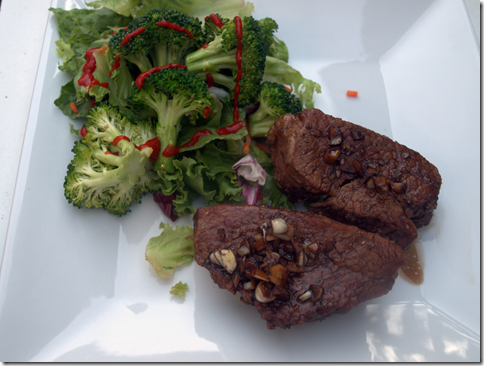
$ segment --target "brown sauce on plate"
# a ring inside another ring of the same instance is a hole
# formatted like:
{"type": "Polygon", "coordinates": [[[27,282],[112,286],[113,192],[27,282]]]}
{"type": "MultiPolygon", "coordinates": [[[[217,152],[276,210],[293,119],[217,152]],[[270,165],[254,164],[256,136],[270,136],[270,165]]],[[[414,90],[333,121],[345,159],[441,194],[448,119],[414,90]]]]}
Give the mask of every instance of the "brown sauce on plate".
{"type": "Polygon", "coordinates": [[[424,280],[424,262],[423,253],[421,249],[421,244],[419,240],[415,240],[404,252],[407,262],[404,266],[400,267],[398,271],[400,277],[407,282],[414,285],[421,285],[424,280]]]}

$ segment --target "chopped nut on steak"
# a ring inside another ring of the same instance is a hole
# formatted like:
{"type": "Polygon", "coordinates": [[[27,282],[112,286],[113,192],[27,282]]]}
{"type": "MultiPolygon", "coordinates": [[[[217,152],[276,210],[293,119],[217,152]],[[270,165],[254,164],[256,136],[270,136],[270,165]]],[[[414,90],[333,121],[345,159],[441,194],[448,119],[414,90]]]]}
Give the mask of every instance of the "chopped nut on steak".
{"type": "Polygon", "coordinates": [[[194,217],[194,235],[195,257],[198,264],[206,268],[217,285],[235,294],[239,292],[244,303],[255,306],[271,330],[276,327],[287,328],[302,323],[322,320],[333,314],[346,312],[361,302],[386,294],[392,287],[397,276],[397,270],[405,261],[402,249],[393,242],[379,236],[310,212],[296,211],[259,206],[244,206],[220,205],[199,208],[194,217]],[[225,236],[218,235],[220,227],[224,229],[225,236]],[[287,241],[275,235],[289,235],[287,241]],[[235,270],[231,265],[235,257],[235,270]],[[225,265],[225,256],[229,264],[225,265]]]}
{"type": "Polygon", "coordinates": [[[417,237],[417,229],[429,224],[436,206],[441,183],[441,178],[436,167],[430,163],[418,153],[378,133],[335,117],[328,115],[317,109],[307,109],[296,115],[286,114],[278,118],[268,132],[267,143],[271,145],[272,160],[275,168],[274,176],[283,192],[293,201],[324,198],[321,202],[317,202],[310,210],[387,237],[405,248],[417,237]]]}

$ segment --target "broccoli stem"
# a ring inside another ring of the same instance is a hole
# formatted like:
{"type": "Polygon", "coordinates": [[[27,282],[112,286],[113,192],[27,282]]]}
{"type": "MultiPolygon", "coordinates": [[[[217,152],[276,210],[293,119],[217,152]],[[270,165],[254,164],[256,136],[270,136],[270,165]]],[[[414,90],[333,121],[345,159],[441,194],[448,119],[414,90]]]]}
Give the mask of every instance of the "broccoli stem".
{"type": "Polygon", "coordinates": [[[171,49],[171,47],[167,47],[166,45],[160,44],[156,44],[153,51],[153,54],[156,66],[161,66],[166,65],[172,62],[171,49]]]}
{"type": "Polygon", "coordinates": [[[235,70],[237,69],[237,65],[235,57],[235,52],[230,51],[229,53],[225,54],[219,54],[208,57],[192,63],[188,64],[187,65],[188,70],[197,73],[212,71],[217,72],[222,69],[228,69],[235,70]]]}
{"type": "MultiPolygon", "coordinates": [[[[233,77],[221,74],[217,72],[213,72],[209,74],[211,74],[215,85],[223,86],[229,90],[233,90],[235,88],[236,84],[236,83],[233,77]]],[[[207,74],[208,73],[205,72],[197,74],[203,81],[207,81],[207,74]]]]}
{"type": "Polygon", "coordinates": [[[251,137],[266,137],[268,131],[270,127],[274,124],[275,120],[274,118],[269,115],[265,114],[267,115],[262,119],[258,120],[254,122],[250,119],[249,126],[249,133],[251,137]]]}
{"type": "Polygon", "coordinates": [[[115,186],[115,185],[121,183],[117,177],[117,169],[109,170],[104,170],[100,172],[95,171],[90,165],[80,168],[79,172],[85,175],[89,176],[89,179],[83,179],[79,181],[78,185],[81,185],[90,189],[94,188],[99,191],[109,187],[115,186]]]}
{"type": "Polygon", "coordinates": [[[140,70],[140,72],[145,72],[151,69],[152,65],[150,61],[147,56],[139,53],[135,55],[126,55],[125,58],[129,61],[137,65],[140,70]]]}
{"type": "Polygon", "coordinates": [[[269,129],[276,119],[269,114],[270,106],[266,105],[267,104],[261,102],[259,108],[253,113],[249,117],[249,132],[251,137],[265,137],[269,129]]]}
{"type": "Polygon", "coordinates": [[[155,170],[162,170],[170,173],[174,172],[174,166],[173,164],[174,156],[167,157],[163,156],[163,153],[166,148],[171,145],[175,147],[177,142],[180,120],[187,110],[184,107],[184,96],[175,96],[170,100],[166,97],[162,98],[163,102],[154,106],[158,116],[158,123],[156,127],[156,132],[160,142],[161,148],[159,157],[155,166],[155,170]]]}

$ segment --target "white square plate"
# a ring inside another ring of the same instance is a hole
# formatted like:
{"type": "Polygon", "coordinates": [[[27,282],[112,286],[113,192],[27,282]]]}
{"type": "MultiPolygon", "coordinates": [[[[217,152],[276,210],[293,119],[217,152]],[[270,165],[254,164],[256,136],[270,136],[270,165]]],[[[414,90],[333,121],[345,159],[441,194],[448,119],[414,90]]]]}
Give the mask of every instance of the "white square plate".
{"type": "MultiPolygon", "coordinates": [[[[279,36],[289,47],[291,64],[305,76],[321,83],[324,92],[316,97],[316,107],[328,113],[383,133],[419,152],[440,169],[443,180],[438,207],[430,226],[420,231],[419,240],[425,256],[425,280],[421,286],[412,286],[399,278],[389,295],[358,305],[346,315],[336,315],[323,321],[294,327],[289,330],[268,330],[256,310],[214,285],[206,270],[194,264],[177,269],[171,280],[159,279],[143,256],[149,237],[159,235],[158,223],[167,220],[149,196],[126,217],[117,218],[101,210],[77,210],[64,199],[62,186],[75,137],[69,133],[70,119],[53,105],[61,86],[70,79],[56,68],[59,62],[54,43],[58,37],[55,18],[51,16],[47,28],[25,139],[0,278],[0,360],[5,361],[109,362],[178,361],[334,362],[395,361],[480,361],[480,56],[463,2],[455,0],[255,0],[255,18],[272,17],[279,23],[279,36]],[[169,295],[170,287],[180,280],[190,285],[184,300],[169,295]],[[346,98],[346,90],[358,90],[358,98],[346,98]]],[[[53,0],[53,7],[69,8],[83,6],[81,0],[53,0]]],[[[185,218],[176,224],[190,223],[192,218],[185,218]]]]}

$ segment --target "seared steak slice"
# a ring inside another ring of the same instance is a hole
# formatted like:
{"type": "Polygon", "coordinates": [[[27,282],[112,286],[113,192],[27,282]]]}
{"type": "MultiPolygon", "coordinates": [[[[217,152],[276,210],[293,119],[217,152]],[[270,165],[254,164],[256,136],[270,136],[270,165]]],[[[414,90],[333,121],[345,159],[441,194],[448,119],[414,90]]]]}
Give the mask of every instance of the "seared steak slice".
{"type": "Polygon", "coordinates": [[[355,225],[366,231],[373,232],[390,240],[394,241],[404,249],[408,247],[418,237],[418,232],[413,222],[405,215],[401,206],[391,193],[383,191],[377,193],[375,189],[366,187],[360,180],[354,180],[349,183],[342,186],[335,196],[329,196],[323,201],[312,203],[309,208],[310,211],[322,214],[335,220],[351,225],[355,225]]]}
{"type": "Polygon", "coordinates": [[[255,306],[271,330],[276,327],[289,328],[293,325],[320,320],[336,313],[345,313],[361,302],[384,295],[390,291],[397,276],[397,269],[406,262],[402,249],[393,242],[376,235],[313,213],[272,208],[264,206],[244,206],[220,205],[199,208],[194,217],[194,235],[195,257],[198,264],[208,269],[214,282],[221,288],[225,288],[234,294],[240,292],[242,302],[255,306]]]}
{"type": "MultiPolygon", "coordinates": [[[[297,115],[287,114],[279,117],[269,131],[267,141],[271,145],[272,159],[275,169],[275,176],[281,189],[294,201],[319,198],[325,195],[336,197],[345,184],[357,180],[377,193],[384,192],[393,196],[401,206],[406,216],[413,221],[417,228],[427,225],[430,221],[437,202],[441,179],[437,168],[418,153],[378,133],[335,117],[328,115],[317,109],[308,109],[297,115]]],[[[354,223],[359,225],[359,219],[365,227],[365,209],[360,212],[354,211],[355,219],[354,223]]]]}

